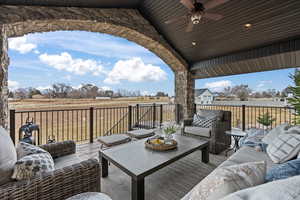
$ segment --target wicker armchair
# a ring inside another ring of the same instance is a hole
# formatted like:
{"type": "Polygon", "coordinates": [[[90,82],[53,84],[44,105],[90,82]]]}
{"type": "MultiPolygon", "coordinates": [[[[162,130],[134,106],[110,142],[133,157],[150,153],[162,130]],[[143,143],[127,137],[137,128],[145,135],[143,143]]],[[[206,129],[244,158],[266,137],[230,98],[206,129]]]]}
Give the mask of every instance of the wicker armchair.
{"type": "MultiPolygon", "coordinates": [[[[183,120],[183,124],[182,131],[185,135],[197,138],[200,138],[209,141],[210,149],[210,153],[217,154],[218,154],[225,150],[229,148],[231,143],[231,139],[230,136],[226,135],[224,131],[231,130],[231,112],[229,111],[222,111],[222,115],[221,119],[216,121],[209,127],[196,127],[192,126],[193,119],[187,119],[183,120]]],[[[209,109],[204,111],[209,112],[209,109]]]]}
{"type": "MultiPolygon", "coordinates": [[[[35,178],[29,181],[12,181],[0,186],[0,199],[3,200],[63,200],[74,195],[85,192],[100,192],[100,167],[99,162],[95,159],[89,159],[60,169],[56,169],[54,172],[46,173],[41,177],[35,178]]],[[[76,152],[76,144],[72,141],[66,141],[52,144],[42,145],[41,147],[46,150],[55,158],[64,158],[61,156],[67,156],[76,152]]]]}

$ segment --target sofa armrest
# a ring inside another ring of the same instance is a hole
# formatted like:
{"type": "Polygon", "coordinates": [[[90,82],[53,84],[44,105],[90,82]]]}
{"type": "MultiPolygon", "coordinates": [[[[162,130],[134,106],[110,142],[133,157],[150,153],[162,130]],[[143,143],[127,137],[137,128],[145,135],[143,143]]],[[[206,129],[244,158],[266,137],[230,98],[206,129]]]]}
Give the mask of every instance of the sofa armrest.
{"type": "Polygon", "coordinates": [[[3,200],[56,200],[65,199],[80,193],[87,192],[100,192],[100,166],[99,162],[95,159],[91,159],[60,169],[58,169],[52,172],[43,174],[42,177],[38,177],[28,181],[18,181],[10,182],[4,185],[0,185],[0,199],[3,200]]]}
{"type": "Polygon", "coordinates": [[[62,141],[64,142],[59,142],[42,145],[40,147],[45,150],[49,152],[53,158],[57,158],[59,157],[68,155],[76,153],[76,145],[74,141],[62,141]]]}

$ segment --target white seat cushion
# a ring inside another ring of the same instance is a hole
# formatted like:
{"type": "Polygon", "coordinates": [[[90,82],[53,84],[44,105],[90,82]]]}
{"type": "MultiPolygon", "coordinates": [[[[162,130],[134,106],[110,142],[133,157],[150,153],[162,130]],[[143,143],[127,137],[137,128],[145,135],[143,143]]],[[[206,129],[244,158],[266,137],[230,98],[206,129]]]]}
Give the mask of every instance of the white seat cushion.
{"type": "Polygon", "coordinates": [[[297,176],[285,179],[271,182],[246,189],[236,192],[223,198],[222,200],[298,200],[300,197],[300,176],[297,176]]]}
{"type": "Polygon", "coordinates": [[[193,135],[205,137],[210,138],[211,136],[211,128],[205,128],[194,126],[186,126],[184,132],[185,130],[185,133],[191,134],[193,135]]]}
{"type": "Polygon", "coordinates": [[[13,173],[14,166],[17,160],[17,155],[15,147],[8,133],[4,128],[0,127],[0,185],[3,184],[4,184],[11,180],[11,177],[13,173]]]}

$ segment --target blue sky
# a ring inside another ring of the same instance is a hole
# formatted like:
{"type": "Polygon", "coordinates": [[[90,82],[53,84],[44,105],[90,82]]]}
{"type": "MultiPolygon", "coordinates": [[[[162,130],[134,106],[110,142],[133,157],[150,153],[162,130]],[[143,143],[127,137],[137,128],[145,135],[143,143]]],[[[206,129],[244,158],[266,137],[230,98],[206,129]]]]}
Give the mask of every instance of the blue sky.
{"type": "MultiPolygon", "coordinates": [[[[42,89],[51,86],[52,83],[64,82],[76,87],[84,83],[93,83],[99,87],[108,88],[115,90],[121,89],[134,90],[139,90],[144,94],[153,94],[159,91],[166,92],[173,96],[174,92],[174,76],[171,70],[161,59],[151,52],[144,48],[136,44],[125,39],[105,34],[76,31],[60,31],[56,32],[40,33],[31,34],[18,38],[11,38],[9,41],[9,54],[10,58],[9,75],[9,85],[10,89],[14,89],[22,87],[34,87],[42,89]]],[[[289,73],[293,72],[293,69],[232,76],[198,80],[196,82],[196,87],[199,88],[207,87],[214,91],[221,91],[224,86],[233,86],[237,84],[247,84],[252,88],[259,91],[273,88],[281,90],[291,83],[288,77],[289,73]]]]}

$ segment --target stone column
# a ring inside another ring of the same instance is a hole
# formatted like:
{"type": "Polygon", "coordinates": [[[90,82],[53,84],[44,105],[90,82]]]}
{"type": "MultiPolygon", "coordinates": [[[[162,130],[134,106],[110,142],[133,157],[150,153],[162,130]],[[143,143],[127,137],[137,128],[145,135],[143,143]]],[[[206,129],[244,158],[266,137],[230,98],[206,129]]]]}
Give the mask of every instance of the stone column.
{"type": "Polygon", "coordinates": [[[8,41],[7,34],[4,27],[0,24],[0,126],[2,126],[6,129],[8,129],[8,67],[9,63],[8,50],[8,41]]]}
{"type": "Polygon", "coordinates": [[[180,105],[179,115],[179,119],[181,120],[185,118],[189,118],[193,117],[194,111],[195,102],[194,101],[194,95],[195,81],[192,77],[191,73],[188,71],[179,71],[175,72],[175,103],[180,105]]]}

